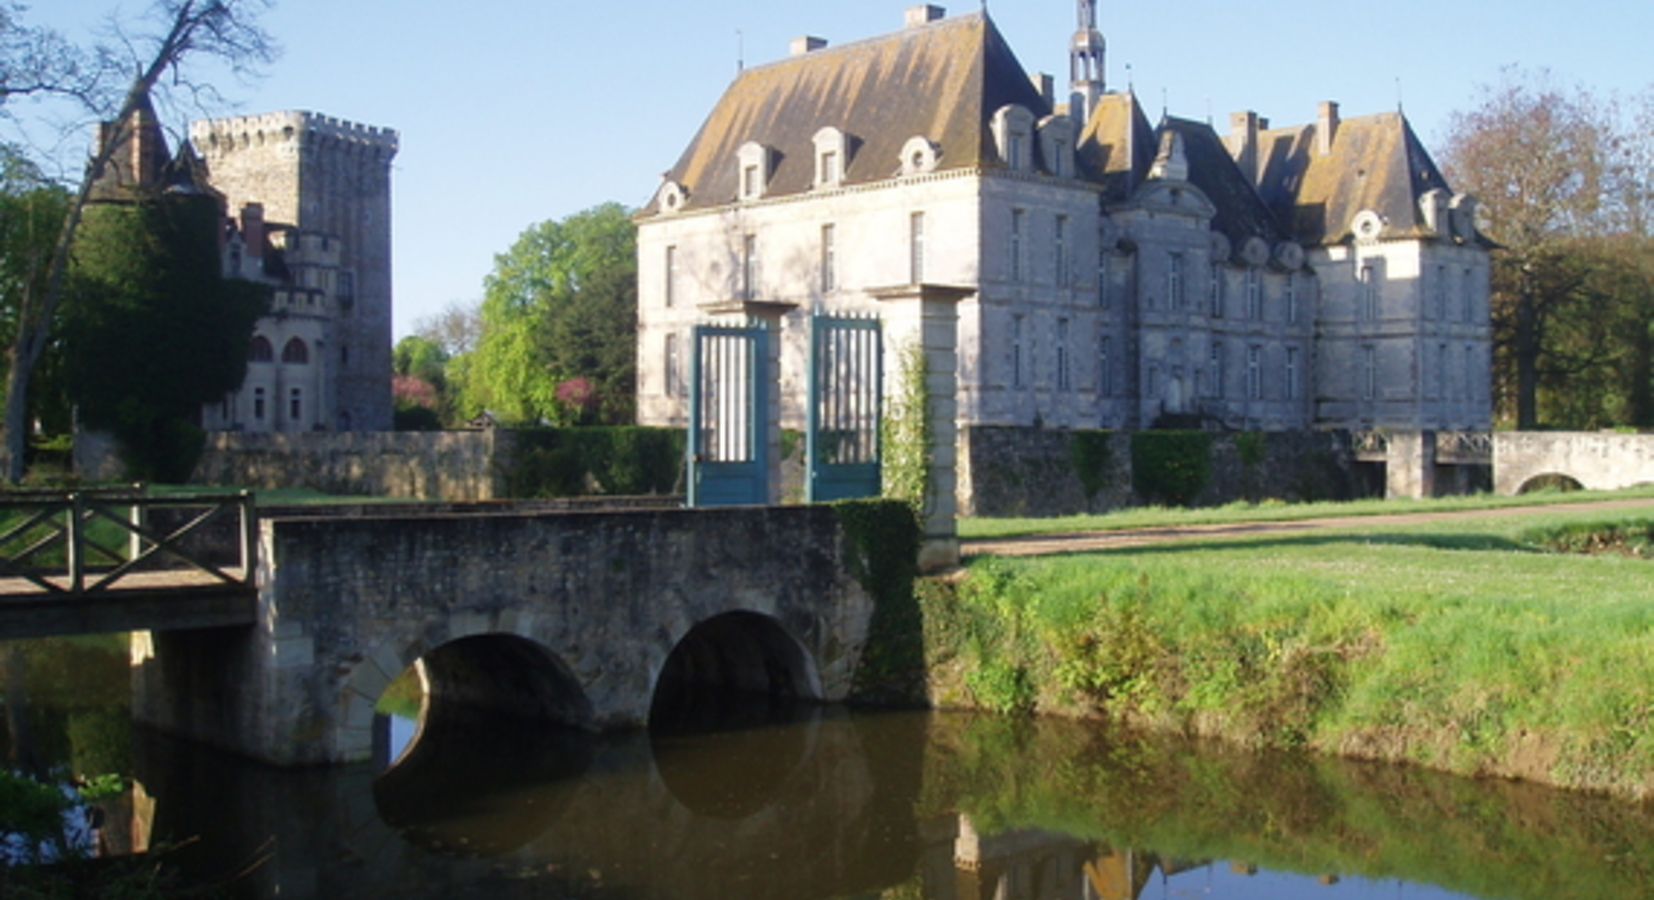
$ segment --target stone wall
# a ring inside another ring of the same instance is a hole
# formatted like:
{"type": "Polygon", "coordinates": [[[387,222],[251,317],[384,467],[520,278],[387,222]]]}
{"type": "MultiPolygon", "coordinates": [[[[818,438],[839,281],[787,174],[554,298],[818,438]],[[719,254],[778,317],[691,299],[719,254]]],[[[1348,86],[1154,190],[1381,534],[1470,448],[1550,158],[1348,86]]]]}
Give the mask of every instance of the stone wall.
{"type": "MultiPolygon", "coordinates": [[[[1103,444],[1092,456],[1092,462],[1101,464],[1094,493],[1089,493],[1079,474],[1077,459],[1086,453],[1077,447],[1076,434],[1087,434],[1057,429],[978,427],[963,430],[960,439],[960,515],[1038,517],[1104,512],[1143,503],[1133,488],[1130,432],[1093,432],[1103,444]]],[[[1213,506],[1241,500],[1279,499],[1293,501],[1354,498],[1365,494],[1354,468],[1347,432],[1333,431],[1222,433],[1213,436],[1209,482],[1193,501],[1193,506],[1213,506]],[[1257,441],[1258,459],[1248,462],[1240,447],[1242,441],[1257,441]]]]}
{"type": "Polygon", "coordinates": [[[1654,481],[1654,435],[1574,432],[1498,432],[1494,434],[1493,457],[1497,493],[1518,494],[1532,479],[1547,475],[1562,475],[1571,478],[1588,490],[1614,490],[1654,481]]]}
{"type": "Polygon", "coordinates": [[[305,487],[336,494],[473,501],[504,497],[503,480],[514,444],[514,435],[509,431],[485,430],[478,431],[263,434],[221,432],[209,434],[205,450],[192,478],[197,484],[265,489],[305,487]]]}

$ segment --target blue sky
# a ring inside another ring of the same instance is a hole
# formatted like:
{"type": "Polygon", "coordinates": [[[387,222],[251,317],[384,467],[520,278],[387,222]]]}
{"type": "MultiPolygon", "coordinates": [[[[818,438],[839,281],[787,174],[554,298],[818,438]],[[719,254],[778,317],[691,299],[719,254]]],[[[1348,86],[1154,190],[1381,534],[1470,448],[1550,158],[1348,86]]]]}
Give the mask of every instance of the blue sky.
{"type": "MultiPolygon", "coordinates": [[[[480,0],[467,4],[429,0],[278,0],[263,20],[285,51],[257,83],[221,82],[228,105],[210,109],[215,116],[302,108],[400,131],[402,148],[394,169],[396,334],[453,302],[475,303],[494,259],[528,226],[613,200],[635,207],[648,198],[737,70],[739,56],[752,66],[784,57],[791,38],[810,33],[840,44],[900,28],[905,0],[712,0],[700,3],[480,0]]],[[[1279,125],[1308,121],[1320,100],[1337,100],[1347,116],[1403,108],[1427,145],[1439,145],[1452,111],[1467,109],[1507,64],[1549,69],[1558,82],[1629,95],[1654,85],[1654,3],[1647,0],[1503,0],[1394,0],[1384,3],[1221,2],[1117,3],[1098,3],[1110,88],[1132,84],[1152,118],[1164,105],[1173,115],[1226,122],[1229,112],[1251,108],[1279,125]]],[[[987,9],[1027,70],[1052,72],[1064,86],[1075,5],[1067,0],[999,2],[987,9]]],[[[131,17],[146,6],[134,0],[37,0],[25,19],[83,38],[114,9],[131,17]]],[[[971,3],[948,6],[950,14],[975,10],[971,3]]]]}

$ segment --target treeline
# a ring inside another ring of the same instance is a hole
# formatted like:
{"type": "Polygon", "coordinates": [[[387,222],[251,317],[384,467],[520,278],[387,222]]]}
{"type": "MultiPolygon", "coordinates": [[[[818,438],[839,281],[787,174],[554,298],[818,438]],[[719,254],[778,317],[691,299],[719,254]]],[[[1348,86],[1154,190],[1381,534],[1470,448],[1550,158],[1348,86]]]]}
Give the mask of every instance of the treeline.
{"type": "Polygon", "coordinates": [[[1482,232],[1499,245],[1493,256],[1492,283],[1495,418],[1499,423],[1520,428],[1598,429],[1615,427],[1654,428],[1654,85],[1635,96],[1603,95],[1585,87],[1559,87],[1547,73],[1510,68],[1496,85],[1484,86],[1477,106],[1452,117],[1441,160],[1454,187],[1479,197],[1482,232]]]}

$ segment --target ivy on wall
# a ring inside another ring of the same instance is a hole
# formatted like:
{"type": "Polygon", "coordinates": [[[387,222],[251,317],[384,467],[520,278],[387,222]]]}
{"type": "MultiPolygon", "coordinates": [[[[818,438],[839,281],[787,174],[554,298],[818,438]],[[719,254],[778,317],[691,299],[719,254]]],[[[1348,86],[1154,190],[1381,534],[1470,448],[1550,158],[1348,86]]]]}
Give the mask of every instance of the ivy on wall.
{"type": "Polygon", "coordinates": [[[929,416],[928,369],[923,349],[917,345],[909,345],[899,350],[896,390],[887,403],[881,425],[882,495],[887,498],[904,501],[918,514],[924,513],[930,476],[932,432],[929,416]]]}
{"type": "Polygon", "coordinates": [[[915,685],[924,683],[923,619],[914,593],[921,530],[913,508],[903,499],[855,499],[832,503],[845,534],[853,575],[874,601],[874,609],[862,658],[855,677],[855,693],[859,699],[874,700],[911,696],[915,685]]]}
{"type": "Polygon", "coordinates": [[[1210,480],[1212,436],[1204,431],[1154,430],[1134,433],[1131,440],[1131,454],[1134,489],[1148,502],[1165,505],[1188,505],[1210,480]]]}
{"type": "Polygon", "coordinates": [[[1088,499],[1094,498],[1109,482],[1109,470],[1112,463],[1111,432],[1095,430],[1075,430],[1070,435],[1070,459],[1088,499]]]}

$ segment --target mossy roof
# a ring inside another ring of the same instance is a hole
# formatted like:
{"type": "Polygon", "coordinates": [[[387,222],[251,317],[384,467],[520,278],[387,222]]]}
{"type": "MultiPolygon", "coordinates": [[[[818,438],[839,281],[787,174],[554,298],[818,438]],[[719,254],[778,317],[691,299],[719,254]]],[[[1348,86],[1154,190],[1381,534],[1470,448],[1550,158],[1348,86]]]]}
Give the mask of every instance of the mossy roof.
{"type": "Polygon", "coordinates": [[[688,188],[687,209],[717,207],[734,201],[737,195],[737,150],[749,140],[771,148],[773,162],[765,196],[782,196],[810,191],[814,178],[814,135],[825,126],[837,127],[849,137],[851,148],[842,183],[851,185],[888,179],[899,170],[902,145],[919,135],[939,146],[938,170],[1001,165],[989,129],[991,115],[1002,106],[1019,103],[1041,117],[1052,112],[985,11],[932,22],[859,42],[814,51],[743,71],[725,92],[667,178],[688,188]]]}

